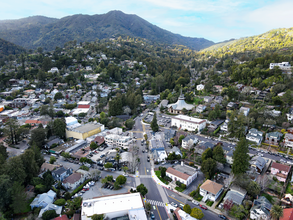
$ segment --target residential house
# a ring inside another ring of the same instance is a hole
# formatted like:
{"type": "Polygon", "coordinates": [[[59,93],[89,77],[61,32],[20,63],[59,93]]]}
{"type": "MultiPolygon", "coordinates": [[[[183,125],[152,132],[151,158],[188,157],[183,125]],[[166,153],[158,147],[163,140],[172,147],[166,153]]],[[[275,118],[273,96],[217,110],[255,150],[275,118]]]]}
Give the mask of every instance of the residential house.
{"type": "Polygon", "coordinates": [[[58,181],[62,181],[67,177],[72,174],[73,170],[71,168],[67,169],[63,167],[61,167],[57,169],[52,171],[52,176],[54,179],[54,180],[58,181]]]}
{"type": "Polygon", "coordinates": [[[239,91],[241,91],[244,87],[244,85],[242,84],[237,84],[236,87],[238,90],[239,91]]]}
{"type": "Polygon", "coordinates": [[[245,114],[243,115],[247,117],[249,113],[250,109],[251,108],[245,107],[241,107],[239,110],[239,112],[245,114]]]}
{"type": "Polygon", "coordinates": [[[56,138],[52,140],[45,144],[45,148],[51,148],[52,145],[58,145],[65,142],[63,140],[59,138],[56,138]]]}
{"type": "Polygon", "coordinates": [[[154,162],[159,162],[157,163],[165,161],[167,157],[167,154],[164,148],[154,148],[150,151],[152,152],[154,162]]]}
{"type": "Polygon", "coordinates": [[[257,173],[261,174],[266,165],[266,163],[265,159],[260,156],[258,156],[255,160],[254,157],[251,161],[251,166],[257,173]]]}
{"type": "Polygon", "coordinates": [[[53,219],[54,220],[69,220],[69,219],[66,214],[62,215],[61,217],[61,215],[53,219]]]}
{"type": "Polygon", "coordinates": [[[216,201],[223,191],[224,187],[224,186],[215,182],[210,180],[206,180],[200,187],[200,195],[203,196],[202,202],[203,201],[205,202],[207,200],[216,201]]]}
{"type": "Polygon", "coordinates": [[[195,144],[197,144],[198,140],[197,136],[193,135],[189,135],[187,136],[183,139],[182,140],[182,146],[184,149],[188,149],[195,144]]]}
{"type": "Polygon", "coordinates": [[[293,119],[293,108],[290,108],[288,113],[286,114],[287,118],[287,120],[291,122],[293,119]]]}
{"type": "Polygon", "coordinates": [[[277,66],[282,70],[291,70],[291,66],[289,62],[284,62],[280,63],[270,63],[270,67],[268,68],[273,69],[274,69],[275,66],[277,66]]]}
{"type": "Polygon", "coordinates": [[[233,110],[237,108],[238,106],[238,104],[233,102],[229,102],[227,105],[227,109],[229,110],[233,110]]]}
{"type": "Polygon", "coordinates": [[[164,138],[166,142],[169,142],[171,138],[173,138],[176,134],[176,130],[170,129],[164,129],[164,138]]]}
{"type": "Polygon", "coordinates": [[[223,131],[228,132],[228,127],[229,119],[226,119],[224,123],[220,126],[220,130],[223,131]]]}
{"type": "Polygon", "coordinates": [[[85,176],[83,174],[79,173],[73,173],[62,181],[62,185],[67,189],[73,190],[83,183],[85,180],[85,176]]]}
{"type": "Polygon", "coordinates": [[[204,102],[209,103],[213,100],[213,97],[207,96],[204,97],[204,102]]]}
{"type": "Polygon", "coordinates": [[[198,113],[202,113],[206,108],[206,106],[204,105],[198,105],[196,108],[196,112],[198,113]]]}
{"type": "Polygon", "coordinates": [[[246,136],[246,139],[252,142],[254,142],[258,145],[260,145],[263,139],[263,132],[261,131],[256,130],[258,129],[253,128],[252,129],[251,128],[246,136]]]}
{"type": "Polygon", "coordinates": [[[250,210],[250,219],[260,220],[259,219],[265,220],[269,220],[270,218],[270,212],[272,205],[264,196],[260,196],[259,198],[254,200],[252,208],[250,210]]]}
{"type": "Polygon", "coordinates": [[[232,203],[237,205],[241,205],[243,201],[244,200],[247,193],[247,191],[238,186],[234,185],[232,185],[223,200],[224,202],[225,203],[228,199],[228,201],[232,201],[232,203]]]}
{"type": "Polygon", "coordinates": [[[210,130],[215,131],[220,125],[224,123],[224,120],[215,120],[211,122],[208,127],[209,129],[210,130]]]}
{"type": "Polygon", "coordinates": [[[274,162],[273,162],[271,166],[271,174],[275,175],[278,180],[282,182],[285,182],[291,169],[291,166],[286,165],[274,162]]]}
{"type": "Polygon", "coordinates": [[[164,101],[163,99],[159,105],[159,107],[163,106],[164,108],[167,107],[168,103],[168,100],[164,99],[164,101]]]}
{"type": "Polygon", "coordinates": [[[54,73],[57,72],[58,74],[59,71],[57,67],[52,67],[51,70],[47,71],[50,73],[54,73]]]}
{"type": "Polygon", "coordinates": [[[271,133],[266,133],[265,143],[276,145],[278,145],[280,140],[283,135],[282,133],[278,132],[269,132],[271,133]]]}
{"type": "Polygon", "coordinates": [[[223,89],[223,86],[219,85],[214,85],[214,87],[216,91],[216,92],[221,93],[223,89]]]}
{"type": "Polygon", "coordinates": [[[214,100],[216,103],[221,104],[223,100],[223,97],[221,96],[216,96],[214,100]]]}
{"type": "Polygon", "coordinates": [[[172,167],[167,168],[166,175],[166,176],[170,177],[174,182],[178,181],[186,185],[188,187],[197,176],[197,174],[198,174],[196,169],[189,166],[183,164],[183,162],[181,162],[181,165],[176,165],[174,168],[172,167]]]}
{"type": "Polygon", "coordinates": [[[233,147],[226,155],[226,160],[228,164],[232,165],[233,163],[233,153],[235,149],[233,147]]]}
{"type": "Polygon", "coordinates": [[[286,133],[284,137],[283,143],[284,141],[284,146],[293,148],[293,134],[289,133],[286,133]]]}
{"type": "Polygon", "coordinates": [[[39,214],[39,217],[41,217],[43,212],[47,211],[48,210],[55,210],[57,214],[61,214],[62,208],[62,206],[57,206],[53,204],[55,197],[56,199],[56,194],[54,191],[50,190],[46,193],[40,194],[37,195],[30,205],[31,207],[31,209],[36,208],[41,208],[41,210],[39,214]]]}
{"type": "Polygon", "coordinates": [[[215,143],[209,142],[201,142],[195,147],[195,151],[199,154],[201,155],[205,150],[209,148],[213,149],[216,145],[215,143]]]}
{"type": "Polygon", "coordinates": [[[99,146],[103,145],[105,142],[105,140],[103,136],[97,136],[96,138],[95,136],[94,142],[99,146]]]}
{"type": "Polygon", "coordinates": [[[148,104],[156,101],[160,98],[160,95],[143,95],[144,102],[148,104]]]}
{"type": "Polygon", "coordinates": [[[204,89],[205,86],[203,84],[199,84],[200,85],[197,85],[196,89],[199,91],[205,90],[204,89]]]}

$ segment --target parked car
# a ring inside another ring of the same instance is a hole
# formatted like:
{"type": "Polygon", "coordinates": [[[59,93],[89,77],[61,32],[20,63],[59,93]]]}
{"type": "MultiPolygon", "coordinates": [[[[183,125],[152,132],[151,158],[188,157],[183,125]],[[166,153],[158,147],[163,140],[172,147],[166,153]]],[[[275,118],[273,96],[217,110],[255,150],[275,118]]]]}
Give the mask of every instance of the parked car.
{"type": "Polygon", "coordinates": [[[151,212],[150,215],[151,219],[155,219],[155,216],[153,212],[151,212]]]}
{"type": "Polygon", "coordinates": [[[200,203],[195,200],[192,200],[192,203],[198,206],[199,204],[200,203]]]}
{"type": "Polygon", "coordinates": [[[207,207],[205,206],[200,204],[200,207],[205,210],[207,210],[207,207]]]}
{"type": "Polygon", "coordinates": [[[229,219],[225,216],[220,214],[218,217],[225,220],[227,220],[229,219]]]}

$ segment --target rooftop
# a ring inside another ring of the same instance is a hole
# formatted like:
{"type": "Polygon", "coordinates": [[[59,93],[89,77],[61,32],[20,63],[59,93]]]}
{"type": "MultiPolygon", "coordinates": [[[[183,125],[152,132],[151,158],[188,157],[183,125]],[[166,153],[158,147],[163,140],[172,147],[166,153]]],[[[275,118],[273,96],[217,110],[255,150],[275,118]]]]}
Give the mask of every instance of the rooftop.
{"type": "Polygon", "coordinates": [[[183,166],[178,164],[178,165],[175,166],[174,169],[181,172],[186,174],[190,176],[192,176],[196,171],[194,168],[184,165],[183,166]]]}
{"type": "Polygon", "coordinates": [[[200,187],[200,188],[209,192],[215,195],[223,188],[223,185],[217,183],[210,180],[206,180],[200,187]]]}
{"type": "Polygon", "coordinates": [[[75,129],[70,129],[73,131],[81,133],[85,133],[96,129],[101,127],[102,125],[98,123],[88,123],[83,125],[73,128],[75,129]]]}
{"type": "Polygon", "coordinates": [[[179,115],[175,116],[171,119],[176,119],[185,121],[193,123],[200,124],[204,122],[205,122],[205,120],[192,117],[185,115],[179,115]]]}
{"type": "Polygon", "coordinates": [[[291,168],[291,166],[285,165],[279,163],[273,162],[271,166],[271,168],[273,168],[277,169],[281,171],[289,172],[291,168]]]}
{"type": "Polygon", "coordinates": [[[63,182],[64,183],[69,183],[73,184],[74,183],[82,178],[82,174],[80,173],[74,173],[72,174],[66,178],[63,182]]]}

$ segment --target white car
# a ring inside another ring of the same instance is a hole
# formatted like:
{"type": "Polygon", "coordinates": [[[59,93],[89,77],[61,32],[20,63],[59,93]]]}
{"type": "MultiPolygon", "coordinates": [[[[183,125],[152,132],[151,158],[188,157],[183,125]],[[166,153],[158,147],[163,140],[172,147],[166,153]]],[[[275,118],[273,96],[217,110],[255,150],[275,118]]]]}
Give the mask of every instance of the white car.
{"type": "Polygon", "coordinates": [[[195,200],[192,200],[192,203],[198,206],[199,204],[200,203],[195,200]]]}
{"type": "Polygon", "coordinates": [[[128,175],[129,174],[125,174],[124,172],[123,176],[127,177],[128,175]]]}
{"type": "Polygon", "coordinates": [[[171,201],[171,205],[177,208],[178,206],[176,203],[172,202],[171,201]]]}
{"type": "Polygon", "coordinates": [[[284,163],[288,162],[282,159],[280,159],[280,162],[284,163]]]}

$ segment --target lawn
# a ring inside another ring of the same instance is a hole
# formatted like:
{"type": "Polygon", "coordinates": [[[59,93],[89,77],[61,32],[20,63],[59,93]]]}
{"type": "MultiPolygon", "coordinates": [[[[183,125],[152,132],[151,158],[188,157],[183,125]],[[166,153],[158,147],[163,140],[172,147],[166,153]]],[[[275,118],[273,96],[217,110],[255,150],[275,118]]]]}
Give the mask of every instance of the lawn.
{"type": "Polygon", "coordinates": [[[293,191],[292,186],[289,182],[286,189],[286,193],[292,194],[293,196],[293,191]]]}
{"type": "Polygon", "coordinates": [[[214,202],[212,201],[208,201],[207,200],[206,205],[210,207],[212,206],[214,202]]]}
{"type": "Polygon", "coordinates": [[[191,104],[198,105],[200,101],[203,101],[203,99],[196,97],[195,96],[193,102],[187,102],[186,100],[186,103],[191,104]]]}
{"type": "Polygon", "coordinates": [[[271,179],[270,185],[269,183],[268,188],[273,190],[279,193],[280,194],[283,187],[283,186],[280,182],[272,180],[271,179]]]}
{"type": "Polygon", "coordinates": [[[161,172],[162,171],[158,170],[156,171],[155,172],[156,176],[165,184],[167,185],[170,183],[161,177],[161,172]]]}

